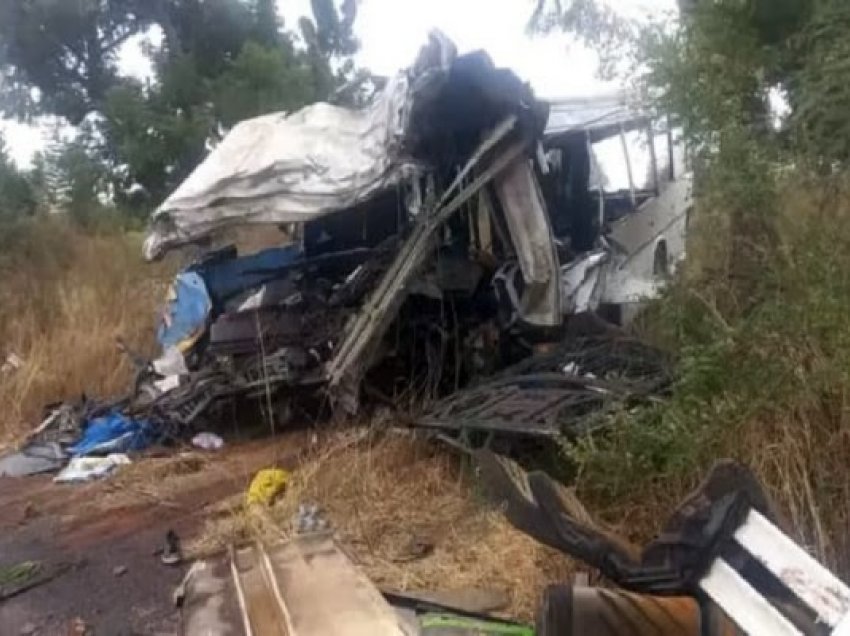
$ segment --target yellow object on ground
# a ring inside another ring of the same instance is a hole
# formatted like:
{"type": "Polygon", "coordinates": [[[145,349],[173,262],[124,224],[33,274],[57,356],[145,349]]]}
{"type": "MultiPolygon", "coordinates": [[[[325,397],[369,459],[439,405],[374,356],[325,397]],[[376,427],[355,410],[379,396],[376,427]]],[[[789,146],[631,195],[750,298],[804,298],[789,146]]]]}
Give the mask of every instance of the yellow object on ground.
{"type": "Polygon", "coordinates": [[[270,505],[275,497],[284,489],[290,477],[290,473],[282,469],[271,468],[258,471],[254,477],[249,487],[246,498],[246,503],[249,505],[258,503],[270,505]]]}

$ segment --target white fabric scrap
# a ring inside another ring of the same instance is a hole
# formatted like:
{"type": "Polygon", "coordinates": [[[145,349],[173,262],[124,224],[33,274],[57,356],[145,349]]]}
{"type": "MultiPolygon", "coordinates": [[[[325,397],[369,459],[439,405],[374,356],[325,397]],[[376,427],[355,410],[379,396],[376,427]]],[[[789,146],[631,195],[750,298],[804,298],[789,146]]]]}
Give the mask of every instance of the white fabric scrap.
{"type": "Polygon", "coordinates": [[[224,441],[219,435],[209,432],[200,432],[192,438],[192,444],[200,449],[209,451],[220,450],[224,445],[224,441]]]}
{"type": "Polygon", "coordinates": [[[72,458],[66,467],[53,478],[55,483],[76,483],[89,481],[106,477],[122,465],[127,465],[132,462],[127,455],[122,453],[116,453],[101,457],[78,457],[72,458]]]}
{"type": "Polygon", "coordinates": [[[164,394],[167,393],[180,385],[180,375],[171,375],[152,383],[160,394],[164,394]]]}
{"type": "Polygon", "coordinates": [[[157,359],[152,362],[153,369],[159,374],[166,377],[175,376],[186,375],[188,371],[183,354],[176,346],[171,346],[164,350],[162,355],[157,359]]]}

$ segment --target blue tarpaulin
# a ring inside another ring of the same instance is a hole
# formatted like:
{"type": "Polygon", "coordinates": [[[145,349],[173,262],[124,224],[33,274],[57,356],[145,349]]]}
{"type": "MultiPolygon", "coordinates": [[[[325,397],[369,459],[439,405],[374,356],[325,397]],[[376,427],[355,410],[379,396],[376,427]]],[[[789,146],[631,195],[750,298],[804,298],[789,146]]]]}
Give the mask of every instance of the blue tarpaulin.
{"type": "Polygon", "coordinates": [[[293,244],[282,247],[265,249],[250,255],[214,261],[190,267],[188,271],[194,271],[201,275],[211,298],[219,308],[225,301],[242,292],[256,287],[280,276],[278,270],[301,259],[303,255],[300,245],[293,244]]]}
{"type": "Polygon", "coordinates": [[[90,420],[84,430],[82,437],[73,445],[67,449],[72,456],[101,455],[142,450],[152,443],[153,433],[151,425],[146,421],[132,419],[118,411],[113,410],[105,415],[90,420]]]}
{"type": "Polygon", "coordinates": [[[205,330],[206,322],[211,310],[211,301],[204,281],[198,273],[190,271],[180,273],[176,276],[169,294],[168,303],[157,331],[157,338],[163,349],[175,346],[184,351],[191,346],[200,334],[205,330]]]}

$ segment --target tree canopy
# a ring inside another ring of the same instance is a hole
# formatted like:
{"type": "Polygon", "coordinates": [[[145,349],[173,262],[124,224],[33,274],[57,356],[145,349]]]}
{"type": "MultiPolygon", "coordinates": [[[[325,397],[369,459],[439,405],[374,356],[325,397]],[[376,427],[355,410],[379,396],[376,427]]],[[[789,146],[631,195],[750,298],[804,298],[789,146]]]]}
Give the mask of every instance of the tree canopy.
{"type": "MultiPolygon", "coordinates": [[[[195,166],[226,130],[242,119],[277,110],[291,111],[316,100],[356,101],[360,93],[350,88],[363,73],[351,60],[359,45],[352,32],[357,9],[353,0],[345,0],[338,9],[334,0],[311,0],[312,15],[300,19],[297,32],[285,29],[273,0],[4,0],[0,0],[0,115],[28,120],[45,115],[55,116],[82,130],[86,140],[71,143],[64,154],[56,148],[39,158],[48,166],[66,153],[101,167],[96,180],[88,169],[79,194],[95,189],[91,205],[105,197],[142,215],[168,194],[195,166]],[[121,49],[133,38],[144,38],[154,77],[152,81],[120,76],[119,67],[121,49]]],[[[53,166],[53,172],[67,171],[69,161],[65,166],[53,166]]]]}
{"type": "Polygon", "coordinates": [[[4,139],[0,135],[0,220],[10,218],[33,215],[36,208],[36,200],[34,192],[25,174],[20,171],[10,157],[4,139]]]}

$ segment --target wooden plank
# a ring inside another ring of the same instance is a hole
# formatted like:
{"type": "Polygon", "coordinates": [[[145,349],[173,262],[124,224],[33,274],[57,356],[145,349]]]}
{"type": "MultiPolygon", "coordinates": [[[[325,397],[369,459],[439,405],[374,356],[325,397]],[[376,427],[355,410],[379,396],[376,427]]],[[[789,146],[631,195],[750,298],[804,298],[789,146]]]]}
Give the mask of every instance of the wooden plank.
{"type": "Polygon", "coordinates": [[[278,597],[282,600],[290,631],[287,636],[404,636],[395,613],[373,584],[342,552],[329,534],[303,535],[289,542],[266,548],[267,564],[272,573],[278,597]]]}
{"type": "Polygon", "coordinates": [[[278,599],[275,595],[273,587],[266,574],[262,561],[262,556],[256,547],[253,546],[236,550],[232,558],[233,578],[243,611],[243,615],[247,618],[245,629],[247,636],[293,636],[287,628],[285,617],[278,599]]]}
{"type": "Polygon", "coordinates": [[[819,616],[820,620],[831,627],[835,627],[843,617],[850,613],[850,589],[793,541],[760,514],[754,510],[749,513],[745,522],[736,532],[734,536],[737,542],[772,573],[819,616]]]}
{"type": "Polygon", "coordinates": [[[716,559],[707,575],[700,582],[700,588],[708,594],[741,629],[751,636],[802,636],[800,631],[762,596],[730,566],[723,559],[716,559]]]}

